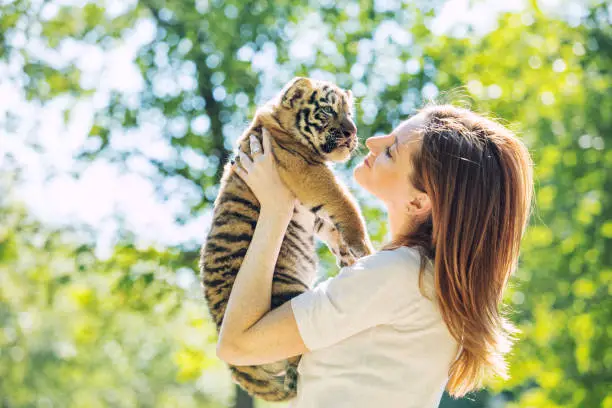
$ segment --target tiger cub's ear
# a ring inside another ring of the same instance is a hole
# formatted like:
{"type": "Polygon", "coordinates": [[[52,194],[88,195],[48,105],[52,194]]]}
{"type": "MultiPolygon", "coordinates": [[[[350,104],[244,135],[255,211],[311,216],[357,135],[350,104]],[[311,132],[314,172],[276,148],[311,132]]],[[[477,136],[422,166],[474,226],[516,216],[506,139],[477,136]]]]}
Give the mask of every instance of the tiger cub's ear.
{"type": "Polygon", "coordinates": [[[352,104],[353,102],[353,94],[351,90],[346,90],[346,93],[348,98],[349,104],[352,104]]]}
{"type": "Polygon", "coordinates": [[[282,94],[281,103],[283,107],[288,108],[293,108],[295,101],[302,97],[305,93],[306,90],[311,88],[311,83],[308,78],[300,77],[294,77],[285,87],[281,92],[282,94]]]}

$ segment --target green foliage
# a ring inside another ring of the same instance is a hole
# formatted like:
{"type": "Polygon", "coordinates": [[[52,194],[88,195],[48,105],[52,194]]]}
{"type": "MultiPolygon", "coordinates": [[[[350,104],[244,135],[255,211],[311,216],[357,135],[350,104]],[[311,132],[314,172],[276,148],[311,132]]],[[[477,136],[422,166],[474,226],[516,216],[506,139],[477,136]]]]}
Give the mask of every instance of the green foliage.
{"type": "Polygon", "coordinates": [[[23,211],[6,201],[0,211],[0,356],[0,401],[3,406],[119,407],[158,406],[222,407],[222,397],[212,395],[205,385],[193,386],[204,370],[224,378],[225,371],[215,355],[214,344],[215,330],[206,313],[193,270],[181,265],[181,254],[174,251],[137,250],[130,245],[118,245],[109,260],[99,260],[90,245],[74,243],[71,232],[51,232],[26,217],[23,211]],[[179,286],[179,277],[193,284],[185,289],[179,286]]]}
{"type": "MultiPolygon", "coordinates": [[[[134,62],[142,76],[143,88],[133,96],[114,89],[97,112],[88,137],[99,142],[96,148],[82,151],[83,161],[105,158],[121,162],[144,153],[115,150],[112,143],[116,130],[136,129],[158,119],[164,136],[180,159],[150,161],[157,171],[153,181],[177,176],[201,188],[203,194],[192,207],[193,213],[211,208],[222,167],[235,140],[260,104],[294,75],[320,76],[354,90],[360,138],[389,131],[436,93],[452,100],[456,95],[475,110],[503,119],[528,145],[535,161],[536,201],[532,222],[523,242],[520,265],[506,297],[522,333],[511,359],[511,380],[491,382],[474,400],[444,401],[442,406],[489,406],[498,402],[510,407],[611,407],[612,357],[608,347],[612,288],[612,139],[612,35],[609,8],[594,0],[579,22],[569,22],[540,10],[534,0],[524,12],[502,14],[490,34],[459,37],[435,35],[430,28],[440,9],[422,2],[400,5],[367,2],[167,1],[147,0],[131,3],[120,13],[108,13],[103,2],[89,2],[82,7],[63,6],[50,13],[42,1],[5,2],[0,13],[0,59],[23,67],[19,81],[30,99],[45,102],[59,96],[90,97],[99,90],[84,85],[83,74],[71,60],[53,64],[16,40],[21,35],[39,40],[51,51],[71,41],[112,51],[147,21],[153,25],[153,36],[138,49],[134,62]],[[191,166],[182,155],[187,151],[205,159],[203,167],[191,166]]],[[[153,251],[136,250],[128,239],[117,246],[108,260],[99,260],[90,246],[65,241],[65,234],[53,233],[27,219],[22,211],[7,203],[0,212],[0,399],[7,406],[30,406],[47,399],[62,406],[214,405],[198,379],[221,366],[210,352],[215,337],[202,305],[173,284],[177,276],[195,268],[196,252],[190,247],[153,251]]],[[[374,240],[380,246],[387,232],[382,209],[367,196],[359,196],[374,240]]],[[[320,249],[322,270],[329,275],[338,270],[330,253],[320,249]]]]}

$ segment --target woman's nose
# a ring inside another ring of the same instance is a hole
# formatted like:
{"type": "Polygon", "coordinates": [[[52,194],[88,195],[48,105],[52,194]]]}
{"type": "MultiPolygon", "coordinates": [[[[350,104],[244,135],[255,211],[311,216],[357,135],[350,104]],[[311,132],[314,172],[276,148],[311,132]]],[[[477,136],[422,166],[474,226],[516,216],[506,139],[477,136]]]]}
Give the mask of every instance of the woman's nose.
{"type": "Polygon", "coordinates": [[[374,153],[377,153],[380,149],[380,147],[388,136],[374,136],[367,139],[366,140],[366,145],[369,150],[374,153]]]}

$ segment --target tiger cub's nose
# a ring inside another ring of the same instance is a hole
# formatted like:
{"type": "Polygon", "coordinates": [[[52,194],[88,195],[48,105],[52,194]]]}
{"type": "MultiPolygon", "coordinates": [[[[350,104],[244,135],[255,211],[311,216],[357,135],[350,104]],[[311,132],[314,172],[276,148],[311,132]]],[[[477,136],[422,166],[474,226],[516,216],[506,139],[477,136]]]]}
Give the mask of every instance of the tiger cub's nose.
{"type": "Polygon", "coordinates": [[[345,116],[341,122],[341,127],[342,133],[344,137],[349,138],[355,135],[357,130],[357,129],[353,122],[347,118],[345,116]]]}

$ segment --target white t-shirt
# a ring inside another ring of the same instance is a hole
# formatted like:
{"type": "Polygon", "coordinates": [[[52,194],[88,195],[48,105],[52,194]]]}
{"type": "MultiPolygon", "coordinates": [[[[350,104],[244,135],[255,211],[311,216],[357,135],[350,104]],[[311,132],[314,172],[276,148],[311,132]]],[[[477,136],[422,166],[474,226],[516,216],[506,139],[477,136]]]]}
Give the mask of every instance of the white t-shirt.
{"type": "MultiPolygon", "coordinates": [[[[457,354],[457,344],[448,331],[434,302],[424,297],[419,290],[420,255],[415,248],[402,247],[394,250],[379,252],[361,259],[352,266],[343,268],[338,275],[319,284],[311,290],[291,299],[291,305],[303,341],[310,351],[303,355],[298,366],[299,374],[297,396],[289,404],[289,408],[418,408],[433,408],[438,406],[448,379],[448,371],[457,354]]],[[[433,269],[429,266],[424,272],[424,289],[433,296],[433,269]]]]}

